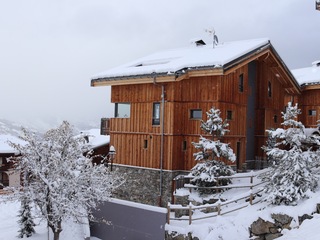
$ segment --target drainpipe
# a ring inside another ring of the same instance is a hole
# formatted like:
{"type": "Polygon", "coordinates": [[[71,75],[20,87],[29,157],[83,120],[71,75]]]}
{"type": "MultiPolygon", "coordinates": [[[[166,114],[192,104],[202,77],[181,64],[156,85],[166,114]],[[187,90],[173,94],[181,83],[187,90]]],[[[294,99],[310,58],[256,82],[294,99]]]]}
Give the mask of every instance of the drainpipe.
{"type": "Polygon", "coordinates": [[[163,179],[163,168],[164,150],[164,111],[165,105],[164,107],[165,99],[165,89],[163,84],[158,84],[156,81],[156,73],[154,73],[153,82],[156,85],[161,86],[161,116],[160,114],[161,122],[161,134],[160,153],[160,172],[159,195],[159,206],[161,206],[162,202],[162,197],[163,179]]]}

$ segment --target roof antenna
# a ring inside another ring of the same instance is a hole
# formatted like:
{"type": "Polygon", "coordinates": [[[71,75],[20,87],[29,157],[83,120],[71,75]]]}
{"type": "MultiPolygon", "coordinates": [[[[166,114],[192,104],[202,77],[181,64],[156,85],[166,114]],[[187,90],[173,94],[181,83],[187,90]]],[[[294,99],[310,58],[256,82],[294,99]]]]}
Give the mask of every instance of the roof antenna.
{"type": "Polygon", "coordinates": [[[210,37],[212,35],[213,47],[214,49],[215,45],[218,45],[218,38],[216,34],[215,35],[215,31],[213,27],[212,27],[208,29],[205,29],[205,32],[209,33],[210,37]]]}

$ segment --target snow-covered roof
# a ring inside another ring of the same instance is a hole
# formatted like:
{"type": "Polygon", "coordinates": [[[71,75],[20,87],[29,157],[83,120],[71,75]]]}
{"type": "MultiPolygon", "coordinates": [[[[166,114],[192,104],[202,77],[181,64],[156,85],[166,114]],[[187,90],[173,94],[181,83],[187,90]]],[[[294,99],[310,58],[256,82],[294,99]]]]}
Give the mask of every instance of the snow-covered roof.
{"type": "Polygon", "coordinates": [[[110,143],[110,136],[108,135],[100,135],[100,129],[92,129],[84,131],[81,132],[81,136],[86,137],[84,136],[88,136],[89,140],[88,144],[93,148],[98,148],[98,147],[106,145],[110,143]]]}
{"type": "Polygon", "coordinates": [[[16,154],[18,153],[16,149],[15,149],[9,145],[9,142],[12,142],[17,144],[21,144],[21,145],[25,144],[25,142],[17,137],[10,135],[0,135],[0,154],[16,154]]]}
{"type": "Polygon", "coordinates": [[[124,77],[145,75],[149,75],[153,73],[169,74],[173,74],[183,69],[206,67],[221,67],[249,53],[265,46],[269,44],[269,40],[265,38],[261,39],[257,39],[238,41],[221,43],[213,47],[212,44],[197,46],[193,45],[185,48],[175,49],[158,52],[131,62],[108,70],[100,73],[92,77],[92,80],[99,79],[104,79],[118,77],[124,77]]]}
{"type": "Polygon", "coordinates": [[[295,77],[300,85],[309,85],[320,84],[320,61],[316,61],[312,63],[312,67],[301,68],[299,69],[295,69],[291,71],[292,73],[295,77]]]}

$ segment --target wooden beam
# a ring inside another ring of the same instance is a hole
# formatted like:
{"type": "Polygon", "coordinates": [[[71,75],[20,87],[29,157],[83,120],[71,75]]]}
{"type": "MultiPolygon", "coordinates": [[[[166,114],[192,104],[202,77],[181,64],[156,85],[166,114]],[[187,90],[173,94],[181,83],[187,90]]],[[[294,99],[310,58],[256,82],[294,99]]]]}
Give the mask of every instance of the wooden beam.
{"type": "Polygon", "coordinates": [[[231,67],[223,73],[226,75],[233,72],[238,69],[244,66],[250,62],[257,59],[266,54],[271,50],[267,49],[266,49],[261,52],[257,54],[255,53],[252,55],[247,57],[247,58],[236,63],[231,67]]]}
{"type": "MultiPolygon", "coordinates": [[[[92,87],[105,86],[125,85],[140,84],[153,83],[154,81],[154,79],[152,75],[144,77],[139,78],[139,77],[118,78],[107,80],[109,79],[97,79],[91,80],[91,85],[92,87]]],[[[169,82],[173,82],[176,80],[174,75],[169,75],[167,76],[157,76],[156,78],[156,82],[159,83],[169,82]]]]}
{"type": "Polygon", "coordinates": [[[320,82],[319,84],[315,84],[307,85],[302,86],[302,88],[304,91],[307,90],[313,90],[320,89],[320,82]]]}

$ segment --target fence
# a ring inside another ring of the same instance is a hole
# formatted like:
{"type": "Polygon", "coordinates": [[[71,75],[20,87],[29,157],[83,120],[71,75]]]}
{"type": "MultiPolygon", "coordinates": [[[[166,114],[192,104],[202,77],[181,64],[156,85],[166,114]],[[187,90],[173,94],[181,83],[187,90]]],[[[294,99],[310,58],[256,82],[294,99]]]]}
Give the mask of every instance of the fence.
{"type": "MultiPolygon", "coordinates": [[[[201,187],[204,189],[212,189],[218,191],[223,189],[244,188],[248,188],[249,192],[229,201],[222,202],[220,199],[216,202],[212,204],[208,204],[197,206],[191,204],[190,202],[188,206],[183,206],[169,203],[167,207],[168,211],[167,219],[167,223],[170,224],[170,220],[188,220],[190,225],[194,220],[197,220],[214,217],[236,211],[243,208],[257,203],[262,201],[256,198],[262,195],[258,194],[264,190],[260,189],[255,189],[256,187],[261,185],[265,183],[265,182],[258,181],[258,176],[268,171],[265,169],[258,172],[245,173],[237,174],[233,176],[223,177],[216,178],[219,180],[227,178],[231,179],[244,178],[249,178],[248,184],[230,184],[226,186],[222,186],[208,187],[209,188],[201,187]],[[193,216],[194,210],[201,210],[204,209],[211,209],[212,212],[199,217],[193,216]],[[188,214],[186,216],[178,218],[179,217],[171,217],[171,211],[184,211],[188,214]],[[228,210],[224,210],[223,207],[230,205],[235,202],[234,208],[228,208],[228,210]],[[245,203],[241,205],[238,201],[245,200],[245,203]]],[[[194,189],[199,189],[200,187],[190,184],[184,184],[184,188],[189,188],[190,192],[194,189]]],[[[181,176],[177,179],[181,181],[182,177],[181,176]]]]}

